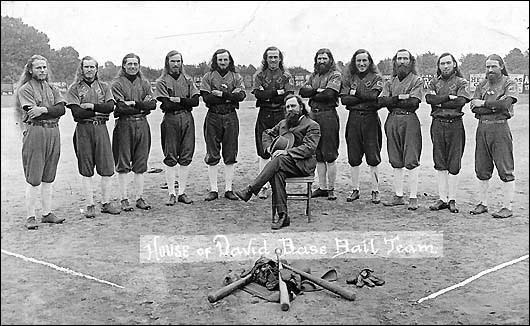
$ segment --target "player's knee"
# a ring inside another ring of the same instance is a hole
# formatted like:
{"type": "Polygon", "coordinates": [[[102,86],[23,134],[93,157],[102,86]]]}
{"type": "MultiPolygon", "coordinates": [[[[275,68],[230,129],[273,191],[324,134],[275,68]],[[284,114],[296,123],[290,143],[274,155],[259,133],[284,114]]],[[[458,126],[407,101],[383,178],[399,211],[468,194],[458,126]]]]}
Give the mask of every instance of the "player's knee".
{"type": "Polygon", "coordinates": [[[210,166],[217,165],[220,161],[220,156],[215,156],[207,154],[206,155],[204,161],[207,165],[212,165],[210,166]]]}
{"type": "Polygon", "coordinates": [[[511,173],[504,173],[500,175],[500,179],[504,182],[510,182],[515,180],[515,176],[511,173]]]}

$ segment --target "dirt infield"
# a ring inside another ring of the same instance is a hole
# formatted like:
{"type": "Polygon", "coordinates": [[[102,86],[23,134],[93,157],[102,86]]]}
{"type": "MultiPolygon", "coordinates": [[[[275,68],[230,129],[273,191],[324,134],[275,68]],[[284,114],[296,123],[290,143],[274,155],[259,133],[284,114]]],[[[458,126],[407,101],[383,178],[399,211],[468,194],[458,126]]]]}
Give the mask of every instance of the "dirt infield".
{"type": "MultiPolygon", "coordinates": [[[[140,237],[144,235],[205,235],[270,232],[270,200],[253,199],[247,203],[230,201],[224,198],[211,202],[203,201],[208,185],[207,168],[204,162],[205,147],[202,128],[206,110],[202,103],[194,112],[196,131],[196,151],[190,172],[188,196],[195,201],[192,205],[164,206],[167,193],[159,187],[164,181],[164,173],[145,174],[145,199],[154,207],[148,213],[135,211],[111,216],[98,213],[96,219],[85,219],[79,210],[87,205],[82,201],[82,189],[72,142],[74,123],[69,111],[60,121],[62,150],[53,196],[56,215],[67,218],[63,225],[40,225],[37,231],[28,231],[23,226],[25,216],[24,199],[25,184],[21,163],[21,136],[14,122],[12,96],[2,96],[1,249],[44,261],[123,286],[121,289],[56,270],[1,253],[1,324],[190,324],[529,324],[529,267],[528,259],[487,275],[467,285],[420,304],[414,304],[419,299],[497,265],[529,253],[529,115],[528,95],[515,108],[515,118],[509,120],[514,142],[516,186],[513,218],[502,220],[493,219],[489,214],[474,216],[468,213],[476,202],[478,185],[473,171],[476,120],[465,106],[466,145],[459,187],[459,214],[429,211],[428,207],[437,197],[436,176],[432,161],[429,109],[423,102],[418,113],[422,127],[423,143],[418,191],[420,208],[412,213],[404,207],[391,208],[370,204],[368,168],[363,162],[361,173],[361,199],[352,203],[345,202],[350,190],[350,170],[348,166],[344,133],[347,113],[342,106],[338,108],[341,124],[341,140],[336,189],[338,200],[330,201],[321,198],[313,200],[313,221],[308,224],[303,213],[303,203],[289,203],[291,226],[278,232],[389,231],[443,231],[443,258],[386,258],[300,260],[296,264],[309,266],[316,275],[334,267],[338,272],[338,283],[356,292],[357,298],[353,303],[326,291],[307,293],[296,298],[288,312],[281,312],[279,304],[266,302],[239,291],[214,304],[208,303],[207,294],[221,287],[222,278],[230,270],[239,271],[250,267],[254,259],[237,262],[202,262],[178,264],[139,263],[140,237]],[[364,267],[369,267],[387,282],[384,286],[358,289],[344,281],[364,267]]],[[[234,189],[245,186],[257,173],[257,161],[254,145],[254,124],[257,114],[252,102],[244,102],[238,113],[240,121],[240,146],[234,181],[234,189]]],[[[153,142],[149,162],[150,168],[163,168],[160,141],[161,111],[149,115],[153,142]]],[[[382,153],[380,192],[383,200],[391,196],[392,176],[384,143],[382,153]]],[[[503,195],[496,171],[491,183],[490,210],[498,209],[503,195]]],[[[224,191],[224,177],[219,169],[219,190],[224,191]]],[[[117,178],[113,176],[114,196],[118,194],[117,178]]],[[[381,122],[385,121],[387,112],[380,111],[381,122]]],[[[97,201],[100,197],[99,186],[95,186],[97,201]]],[[[111,132],[114,125],[111,121],[107,126],[111,132]]]]}

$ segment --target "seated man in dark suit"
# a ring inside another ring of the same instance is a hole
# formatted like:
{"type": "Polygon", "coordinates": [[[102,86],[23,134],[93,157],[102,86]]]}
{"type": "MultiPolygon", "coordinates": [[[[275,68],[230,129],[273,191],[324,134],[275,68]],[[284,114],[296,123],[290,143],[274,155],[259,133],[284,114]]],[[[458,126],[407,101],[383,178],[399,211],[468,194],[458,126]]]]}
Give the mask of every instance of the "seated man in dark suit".
{"type": "Polygon", "coordinates": [[[285,179],[289,177],[301,177],[313,174],[316,166],[315,152],[321,136],[319,124],[311,119],[301,97],[291,94],[285,97],[285,105],[287,113],[286,118],[280,121],[274,128],[265,130],[262,135],[263,147],[269,150],[272,158],[252,183],[244,189],[235,192],[238,197],[245,201],[249,200],[253,194],[257,195],[260,190],[267,182],[271,182],[272,192],[272,205],[273,213],[278,213],[278,219],[272,221],[272,229],[279,229],[291,223],[287,214],[287,199],[285,179]],[[276,149],[275,143],[282,143],[282,141],[273,143],[280,135],[286,139],[294,139],[294,143],[284,149],[276,149]]]}

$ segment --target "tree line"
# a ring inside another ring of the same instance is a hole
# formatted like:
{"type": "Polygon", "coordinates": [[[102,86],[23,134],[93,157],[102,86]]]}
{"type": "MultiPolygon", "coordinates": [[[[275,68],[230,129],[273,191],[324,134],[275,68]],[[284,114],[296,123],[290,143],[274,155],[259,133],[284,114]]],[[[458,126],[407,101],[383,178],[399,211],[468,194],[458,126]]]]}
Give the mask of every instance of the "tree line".
{"type": "MultiPolygon", "coordinates": [[[[50,47],[48,35],[26,24],[19,18],[4,16],[1,19],[1,77],[2,83],[12,83],[17,81],[28,58],[35,54],[40,54],[48,58],[53,80],[65,82],[68,84],[72,82],[80,61],[79,54],[72,46],[63,47],[57,50],[50,47]]],[[[519,48],[513,48],[504,58],[509,73],[529,74],[529,53],[528,49],[523,53],[519,48]]],[[[471,53],[457,58],[463,76],[469,79],[469,74],[485,72],[484,64],[487,56],[483,54],[471,53]]],[[[417,69],[419,74],[435,76],[438,54],[429,52],[417,56],[417,69]]],[[[120,62],[118,66],[109,60],[99,67],[98,75],[101,80],[106,81],[113,79],[120,69],[120,62]]],[[[202,77],[209,69],[209,63],[202,62],[197,65],[184,65],[186,72],[193,77],[202,77]]],[[[237,65],[236,69],[242,74],[245,80],[245,84],[252,83],[252,77],[258,69],[251,64],[247,65],[237,65]]],[[[392,58],[385,58],[376,65],[383,76],[392,74],[392,58]]],[[[147,79],[154,81],[160,76],[162,69],[143,67],[142,71],[147,79]]],[[[308,69],[299,66],[288,68],[292,75],[299,76],[304,76],[311,73],[308,69]]],[[[337,66],[342,72],[346,69],[348,62],[337,61],[337,66]]]]}

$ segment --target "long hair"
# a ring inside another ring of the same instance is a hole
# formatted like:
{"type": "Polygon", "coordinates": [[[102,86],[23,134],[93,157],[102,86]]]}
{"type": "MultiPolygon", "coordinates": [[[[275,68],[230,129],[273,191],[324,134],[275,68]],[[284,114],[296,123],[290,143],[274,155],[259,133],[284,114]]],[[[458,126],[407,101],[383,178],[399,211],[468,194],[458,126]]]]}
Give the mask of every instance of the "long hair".
{"type": "Polygon", "coordinates": [[[442,74],[440,67],[439,67],[441,59],[442,58],[446,56],[450,56],[453,62],[454,66],[454,71],[456,75],[457,76],[463,78],[463,76],[459,68],[458,69],[458,64],[456,60],[453,55],[447,52],[439,56],[438,60],[437,61],[437,73],[436,71],[437,76],[441,76],[442,74]]]}
{"type": "Polygon", "coordinates": [[[76,71],[76,74],[74,82],[70,85],[72,85],[76,84],[82,81],[84,77],[83,72],[83,65],[85,60],[92,60],[95,62],[96,68],[96,72],[94,80],[97,80],[98,78],[98,74],[99,68],[97,60],[90,56],[86,56],[82,58],[78,67],[76,71]]]}
{"type": "Polygon", "coordinates": [[[223,53],[228,53],[229,57],[229,63],[228,70],[232,72],[235,72],[235,67],[234,60],[229,51],[225,49],[219,49],[214,52],[214,53],[211,60],[210,68],[211,72],[219,69],[219,67],[217,63],[217,55],[223,53]]]}
{"type": "Polygon", "coordinates": [[[180,55],[182,64],[181,71],[181,73],[185,73],[184,72],[183,55],[179,52],[175,50],[170,50],[172,51],[168,52],[166,56],[165,55],[164,67],[160,77],[163,77],[169,75],[170,68],[169,65],[169,58],[175,55],[180,55]]]}
{"type": "Polygon", "coordinates": [[[373,59],[371,55],[367,50],[363,49],[358,49],[353,55],[350,61],[349,66],[347,70],[352,78],[355,75],[360,73],[356,66],[356,56],[360,54],[366,53],[368,57],[369,63],[369,65],[367,71],[376,74],[380,73],[379,72],[377,67],[374,63],[373,59]]]}
{"type": "Polygon", "coordinates": [[[317,51],[314,57],[314,72],[317,73],[318,73],[317,65],[317,61],[318,55],[323,54],[327,54],[330,60],[330,71],[336,70],[336,65],[332,54],[330,50],[326,48],[322,48],[317,51]]]}
{"type": "Polygon", "coordinates": [[[285,98],[284,101],[284,106],[288,100],[292,98],[296,98],[297,101],[301,108],[301,110],[304,115],[308,115],[309,113],[304,102],[303,101],[302,97],[298,95],[289,93],[285,98]]]}
{"type": "Polygon", "coordinates": [[[18,96],[19,89],[30,80],[32,79],[32,73],[33,63],[37,60],[42,60],[46,61],[48,74],[45,80],[48,81],[50,80],[51,72],[48,61],[44,56],[38,55],[32,55],[28,60],[24,67],[23,71],[20,76],[18,82],[16,83],[15,98],[15,105],[17,109],[22,109],[18,96]]]}
{"type": "MultiPolygon", "coordinates": [[[[486,58],[486,62],[488,60],[494,60],[498,61],[501,66],[501,73],[506,76],[508,76],[508,73],[505,64],[503,60],[499,55],[495,54],[491,54],[486,58]]],[[[487,77],[487,74],[486,75],[487,77]]]]}
{"type": "Polygon", "coordinates": [[[261,70],[264,71],[267,69],[268,69],[267,54],[268,51],[272,51],[277,50],[279,53],[279,58],[280,60],[279,65],[279,69],[282,71],[286,70],[284,68],[283,61],[284,57],[282,51],[276,47],[274,46],[270,46],[265,50],[263,54],[262,65],[261,70]]]}
{"type": "Polygon", "coordinates": [[[141,68],[140,57],[137,55],[133,53],[128,53],[130,54],[125,55],[122,60],[121,68],[118,72],[117,77],[126,76],[126,74],[124,66],[128,58],[135,58],[138,60],[139,68],[138,72],[137,74],[140,79],[145,80],[145,79],[142,72],[141,73],[141,68]]]}
{"type": "Polygon", "coordinates": [[[401,49],[397,51],[393,58],[392,57],[393,69],[392,76],[397,76],[397,54],[400,52],[407,52],[409,55],[411,70],[411,72],[417,75],[416,66],[416,59],[408,50],[404,49],[401,49]]]}

